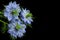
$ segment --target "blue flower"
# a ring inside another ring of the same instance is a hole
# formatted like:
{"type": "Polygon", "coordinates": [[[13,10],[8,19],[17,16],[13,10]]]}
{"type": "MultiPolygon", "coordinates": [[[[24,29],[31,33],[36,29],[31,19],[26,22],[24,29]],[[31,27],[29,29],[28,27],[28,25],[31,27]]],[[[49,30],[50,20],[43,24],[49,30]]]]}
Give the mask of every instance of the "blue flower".
{"type": "Polygon", "coordinates": [[[4,9],[4,16],[8,18],[9,21],[11,21],[11,19],[16,18],[14,19],[18,19],[18,16],[21,10],[18,3],[17,5],[16,2],[12,2],[14,3],[10,2],[9,5],[5,6],[6,9],[4,9]]]}
{"type": "Polygon", "coordinates": [[[8,29],[9,27],[8,33],[12,36],[16,38],[18,37],[22,37],[23,35],[26,31],[25,32],[26,26],[26,25],[22,23],[19,19],[14,20],[16,19],[12,20],[11,23],[8,24],[8,29]]]}
{"type": "Polygon", "coordinates": [[[23,8],[20,16],[23,16],[21,18],[24,22],[25,23],[31,24],[32,21],[33,23],[32,16],[32,15],[29,10],[24,9],[23,8]]]}

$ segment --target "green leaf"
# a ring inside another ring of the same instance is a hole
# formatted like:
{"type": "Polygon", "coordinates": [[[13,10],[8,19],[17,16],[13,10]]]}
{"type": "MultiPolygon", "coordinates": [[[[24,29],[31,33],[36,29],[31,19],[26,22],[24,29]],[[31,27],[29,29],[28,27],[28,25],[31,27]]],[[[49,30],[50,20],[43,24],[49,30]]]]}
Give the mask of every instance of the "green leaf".
{"type": "Polygon", "coordinates": [[[6,24],[2,24],[4,25],[0,28],[3,30],[1,30],[3,34],[6,33],[7,29],[7,25],[6,24]]]}
{"type": "Polygon", "coordinates": [[[4,33],[7,31],[7,24],[9,24],[3,21],[1,19],[0,22],[2,22],[1,32],[4,33]]]}

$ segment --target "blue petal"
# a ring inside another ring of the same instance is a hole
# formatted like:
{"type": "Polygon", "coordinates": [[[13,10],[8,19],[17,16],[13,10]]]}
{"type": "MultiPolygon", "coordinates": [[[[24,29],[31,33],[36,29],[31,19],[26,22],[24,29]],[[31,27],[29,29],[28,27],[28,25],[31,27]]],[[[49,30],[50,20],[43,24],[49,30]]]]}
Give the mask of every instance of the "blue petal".
{"type": "Polygon", "coordinates": [[[18,37],[22,37],[23,35],[23,33],[19,32],[18,33],[18,37]]]}

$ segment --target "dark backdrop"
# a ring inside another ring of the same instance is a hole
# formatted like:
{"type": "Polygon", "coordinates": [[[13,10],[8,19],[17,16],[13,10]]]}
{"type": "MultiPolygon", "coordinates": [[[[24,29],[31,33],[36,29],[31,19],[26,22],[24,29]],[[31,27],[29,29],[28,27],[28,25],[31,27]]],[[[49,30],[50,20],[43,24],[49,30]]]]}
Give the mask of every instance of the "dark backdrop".
{"type": "MultiPolygon", "coordinates": [[[[49,9],[49,6],[48,5],[49,5],[47,1],[38,1],[38,0],[35,1],[36,0],[32,1],[32,0],[16,0],[17,3],[19,3],[21,5],[21,7],[29,9],[33,15],[35,17],[34,22],[32,23],[32,29],[30,28],[28,26],[26,30],[27,31],[26,34],[24,35],[25,36],[19,39],[19,38],[17,40],[34,40],[35,38],[36,40],[45,39],[46,38],[47,39],[48,36],[48,14],[50,13],[48,12],[49,10],[48,9],[49,9]]],[[[4,9],[4,6],[3,5],[7,5],[11,0],[0,0],[0,10],[3,10],[4,9]]],[[[0,38],[1,40],[9,40],[9,37],[8,36],[9,34],[6,33],[6,34],[3,34],[0,32],[0,38]]],[[[12,0],[13,2],[14,0],[12,0]]],[[[0,23],[1,26],[1,23],[0,23]]],[[[0,30],[1,31],[1,30],[0,30]]]]}

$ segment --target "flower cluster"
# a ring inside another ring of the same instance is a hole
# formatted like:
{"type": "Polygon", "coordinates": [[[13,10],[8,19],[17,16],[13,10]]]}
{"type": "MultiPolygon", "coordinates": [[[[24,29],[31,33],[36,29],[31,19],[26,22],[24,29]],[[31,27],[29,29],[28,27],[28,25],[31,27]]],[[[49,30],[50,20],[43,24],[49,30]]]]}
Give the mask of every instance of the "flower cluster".
{"type": "Polygon", "coordinates": [[[23,9],[20,8],[19,4],[18,4],[14,1],[15,2],[10,2],[9,5],[5,6],[4,12],[4,16],[8,19],[9,23],[8,24],[8,33],[12,36],[16,38],[18,37],[22,37],[23,35],[26,31],[25,28],[26,30],[26,24],[31,24],[32,21],[33,23],[32,16],[32,15],[29,10],[23,9]]]}

